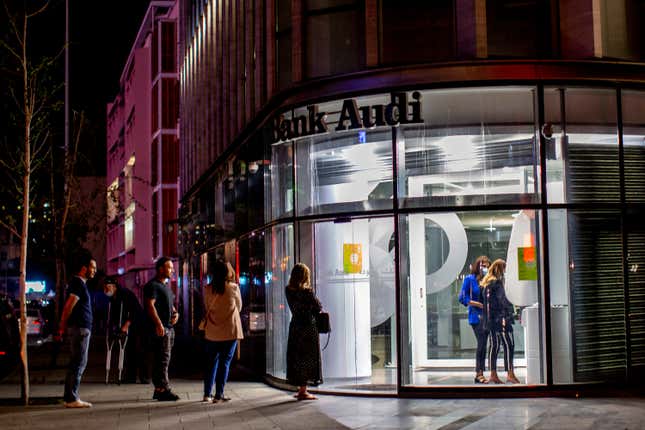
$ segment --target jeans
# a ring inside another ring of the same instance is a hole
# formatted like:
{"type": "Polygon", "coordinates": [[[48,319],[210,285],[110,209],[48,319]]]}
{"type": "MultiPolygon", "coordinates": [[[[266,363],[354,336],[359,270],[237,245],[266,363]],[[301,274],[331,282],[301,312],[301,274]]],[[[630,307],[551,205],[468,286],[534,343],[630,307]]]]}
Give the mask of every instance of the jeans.
{"type": "Polygon", "coordinates": [[[231,362],[237,346],[237,340],[217,341],[211,341],[205,340],[206,365],[206,369],[204,377],[204,396],[211,397],[213,385],[216,385],[215,397],[222,397],[227,379],[231,362]]]}
{"type": "Polygon", "coordinates": [[[477,343],[476,356],[476,373],[483,373],[485,369],[486,350],[487,348],[488,332],[484,328],[482,323],[478,324],[471,324],[471,326],[475,335],[477,343]]]}
{"type": "Polygon", "coordinates": [[[82,375],[86,367],[88,358],[88,352],[91,334],[91,330],[86,328],[73,327],[69,327],[67,331],[71,348],[71,355],[69,365],[66,373],[64,393],[64,402],[73,402],[79,399],[78,391],[82,375]]]}
{"type": "Polygon", "coordinates": [[[514,339],[512,326],[509,328],[505,328],[500,332],[491,331],[491,344],[489,364],[491,370],[496,370],[497,366],[497,357],[499,352],[500,346],[504,349],[504,367],[506,371],[512,371],[514,368],[513,362],[514,358],[514,339]]]}
{"type": "Polygon", "coordinates": [[[168,370],[171,357],[171,352],[174,342],[175,334],[173,328],[165,328],[165,332],[164,336],[158,336],[155,334],[152,340],[153,359],[152,380],[156,389],[166,390],[169,389],[169,385],[168,370]]]}

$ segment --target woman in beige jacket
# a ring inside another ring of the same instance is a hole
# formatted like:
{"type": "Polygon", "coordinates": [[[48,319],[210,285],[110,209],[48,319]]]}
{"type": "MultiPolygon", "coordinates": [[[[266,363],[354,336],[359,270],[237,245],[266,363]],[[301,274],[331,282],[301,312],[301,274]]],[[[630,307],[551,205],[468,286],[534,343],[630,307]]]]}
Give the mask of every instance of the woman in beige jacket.
{"type": "Polygon", "coordinates": [[[240,292],[238,285],[234,283],[236,274],[230,264],[217,261],[214,266],[212,283],[204,287],[204,303],[206,311],[205,324],[205,348],[207,363],[204,379],[204,401],[216,403],[222,401],[227,401],[231,399],[224,395],[224,387],[227,381],[230,364],[236,350],[238,339],[243,339],[243,333],[240,315],[242,304],[240,292]],[[213,385],[215,385],[215,397],[212,396],[213,385]]]}

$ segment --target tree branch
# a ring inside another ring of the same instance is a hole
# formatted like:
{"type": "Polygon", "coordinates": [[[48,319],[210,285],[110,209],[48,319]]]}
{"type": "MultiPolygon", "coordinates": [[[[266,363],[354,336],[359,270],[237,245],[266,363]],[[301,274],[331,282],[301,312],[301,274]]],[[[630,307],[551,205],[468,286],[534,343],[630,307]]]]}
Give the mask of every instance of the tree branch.
{"type": "Polygon", "coordinates": [[[1,219],[0,220],[0,225],[1,225],[5,228],[12,234],[18,238],[20,239],[21,237],[21,235],[20,235],[15,227],[10,225],[6,223],[1,219]]]}
{"type": "Polygon", "coordinates": [[[27,19],[31,18],[43,12],[49,5],[49,0],[47,0],[44,5],[32,13],[31,14],[27,14],[26,11],[25,11],[27,19]]]}

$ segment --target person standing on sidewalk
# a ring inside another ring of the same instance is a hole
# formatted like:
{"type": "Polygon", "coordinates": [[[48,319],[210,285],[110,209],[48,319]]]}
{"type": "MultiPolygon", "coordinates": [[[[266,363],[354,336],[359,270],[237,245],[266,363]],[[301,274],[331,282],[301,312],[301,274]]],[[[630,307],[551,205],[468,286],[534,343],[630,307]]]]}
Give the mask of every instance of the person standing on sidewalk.
{"type": "Polygon", "coordinates": [[[214,264],[212,284],[204,287],[204,303],[206,311],[204,323],[204,330],[206,361],[206,369],[204,377],[204,402],[228,402],[230,398],[224,395],[224,387],[227,381],[230,365],[238,344],[238,340],[243,339],[243,333],[240,315],[242,303],[239,287],[235,282],[235,272],[229,263],[218,261],[214,264]],[[213,384],[215,387],[215,396],[212,397],[213,384]]]}
{"type": "Polygon", "coordinates": [[[103,292],[110,299],[110,303],[107,321],[109,335],[118,339],[121,336],[127,336],[127,341],[125,349],[125,373],[124,382],[129,383],[136,383],[138,374],[141,383],[150,384],[150,379],[145,361],[145,349],[143,345],[144,334],[143,329],[145,318],[141,305],[133,292],[127,288],[120,286],[116,278],[112,277],[106,277],[103,282],[103,292]]]}
{"type": "Polygon", "coordinates": [[[83,250],[75,257],[73,268],[75,275],[69,282],[67,290],[67,296],[59,326],[57,339],[62,341],[62,337],[66,330],[71,346],[71,356],[65,379],[64,398],[64,407],[69,408],[89,408],[93,404],[80,400],[78,391],[81,379],[87,364],[93,317],[90,296],[86,283],[90,279],[94,277],[97,269],[96,263],[89,251],[83,250]]]}
{"type": "Polygon", "coordinates": [[[150,320],[153,332],[151,345],[153,354],[152,377],[155,388],[153,398],[159,401],[175,401],[180,398],[171,391],[169,384],[168,371],[175,334],[173,327],[178,319],[178,314],[174,306],[174,294],[167,283],[174,271],[173,264],[169,257],[160,257],[155,263],[156,276],[144,286],[144,297],[146,310],[150,320]]]}

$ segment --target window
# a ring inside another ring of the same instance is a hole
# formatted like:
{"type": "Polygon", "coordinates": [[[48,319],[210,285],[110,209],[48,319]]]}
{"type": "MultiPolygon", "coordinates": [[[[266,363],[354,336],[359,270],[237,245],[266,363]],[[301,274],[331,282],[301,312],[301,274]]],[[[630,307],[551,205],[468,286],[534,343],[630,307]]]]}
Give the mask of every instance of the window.
{"type": "Polygon", "coordinates": [[[151,134],[154,134],[159,128],[159,81],[156,81],[152,89],[151,112],[151,134]]]}
{"type": "Polygon", "coordinates": [[[162,123],[161,127],[165,129],[173,129],[177,127],[179,108],[179,87],[177,79],[165,78],[162,81],[162,123]]]}
{"type": "Polygon", "coordinates": [[[384,64],[415,63],[448,59],[455,57],[455,45],[454,8],[452,0],[439,0],[409,3],[392,0],[383,0],[380,14],[382,23],[381,42],[381,59],[384,64]]]}
{"type": "MultiPolygon", "coordinates": [[[[297,192],[296,199],[298,214],[304,215],[318,213],[342,212],[357,210],[371,210],[392,208],[393,202],[392,179],[392,127],[378,127],[368,130],[351,130],[334,132],[314,137],[306,137],[296,141],[296,156],[297,192]]],[[[319,104],[319,112],[327,112],[327,124],[337,124],[341,113],[341,102],[319,104]]],[[[357,105],[387,105],[390,101],[389,95],[356,98],[357,105]]],[[[307,114],[307,110],[295,110],[293,117],[297,119],[307,114]]]]}
{"type": "Polygon", "coordinates": [[[177,67],[176,63],[177,59],[176,25],[174,22],[161,22],[162,44],[162,52],[161,71],[165,73],[174,73],[177,71],[177,67]]]}
{"type": "MultiPolygon", "coordinates": [[[[394,220],[390,217],[382,218],[354,219],[349,222],[301,222],[300,227],[300,260],[305,262],[312,270],[312,282],[323,308],[329,312],[332,331],[327,348],[322,352],[323,388],[338,390],[363,390],[396,391],[396,319],[394,241],[394,220]]],[[[327,342],[323,335],[320,342],[327,342]]]]}
{"type": "Polygon", "coordinates": [[[620,179],[617,125],[617,110],[616,94],[615,90],[572,88],[545,89],[545,119],[552,128],[552,136],[547,143],[547,182],[549,203],[616,202],[620,200],[620,179]]]}
{"type": "Polygon", "coordinates": [[[294,202],[293,154],[293,141],[271,145],[268,156],[271,161],[267,173],[268,177],[265,182],[266,186],[265,196],[267,196],[265,208],[266,220],[268,222],[281,217],[286,217],[293,214],[294,202]]]}
{"type": "MultiPolygon", "coordinates": [[[[500,258],[506,262],[502,296],[513,306],[506,308],[511,330],[506,329],[507,338],[501,339],[501,324],[491,326],[491,335],[495,333],[500,352],[495,363],[502,379],[512,352],[514,373],[522,384],[539,384],[544,382],[542,363],[542,298],[540,284],[540,249],[539,245],[540,219],[538,211],[518,209],[498,211],[452,212],[411,214],[400,218],[401,294],[403,321],[401,321],[403,341],[402,384],[419,386],[438,385],[470,385],[474,383],[473,377],[478,343],[475,335],[476,315],[472,321],[466,309],[458,299],[467,276],[471,275],[474,262],[481,256],[486,256],[491,263],[500,258]],[[514,343],[513,348],[502,348],[501,344],[508,346],[514,343]]],[[[493,340],[487,340],[489,353],[484,361],[485,369],[490,370],[493,340]]],[[[468,300],[483,302],[483,297],[477,294],[468,300]]],[[[486,345],[482,345],[482,351],[487,352],[486,345]]],[[[479,271],[475,277],[482,277],[479,271]]]]}
{"type": "Polygon", "coordinates": [[[125,249],[128,250],[134,246],[134,215],[126,216],[124,227],[124,233],[125,249]]]}
{"type": "Polygon", "coordinates": [[[310,78],[352,72],[360,69],[365,62],[364,31],[364,19],[363,8],[355,1],[310,1],[304,13],[305,29],[305,76],[310,78]]]}
{"type": "Polygon", "coordinates": [[[273,227],[265,231],[265,275],[266,301],[266,373],[279,378],[286,379],[286,352],[288,336],[288,329],[291,315],[285,299],[284,288],[288,282],[290,274],[294,264],[294,228],[292,224],[281,224],[273,227]]]}
{"type": "Polygon", "coordinates": [[[428,91],[422,92],[423,125],[401,125],[398,136],[398,159],[401,164],[398,181],[400,202],[403,207],[443,206],[458,206],[529,202],[539,202],[539,184],[537,147],[535,143],[534,106],[535,89],[531,88],[508,88],[467,89],[428,91]]]}
{"type": "Polygon", "coordinates": [[[645,91],[622,91],[623,140],[625,171],[625,188],[626,198],[628,202],[645,202],[645,163],[642,162],[645,160],[645,91]]]}
{"type": "Polygon", "coordinates": [[[609,381],[624,377],[626,369],[626,337],[621,228],[620,213],[611,211],[577,210],[554,209],[549,211],[549,239],[551,302],[552,355],[554,383],[559,384],[576,382],[609,381]]]}
{"type": "Polygon", "coordinates": [[[486,0],[486,20],[488,51],[489,57],[550,57],[551,45],[551,23],[550,1],[546,0],[486,0]]]}
{"type": "MultiPolygon", "coordinates": [[[[153,139],[151,150],[151,182],[153,186],[157,185],[159,181],[159,138],[155,138],[157,139],[153,139]]],[[[164,160],[166,158],[161,158],[164,160]]]]}
{"type": "Polygon", "coordinates": [[[154,192],[152,195],[152,247],[153,259],[160,255],[159,250],[159,226],[160,222],[159,217],[159,203],[158,205],[159,197],[158,192],[154,192]]]}
{"type": "Polygon", "coordinates": [[[177,137],[174,135],[168,135],[164,134],[162,137],[162,182],[165,184],[173,184],[177,183],[179,174],[179,146],[177,137]]]}
{"type": "Polygon", "coordinates": [[[602,38],[603,56],[622,59],[637,60],[645,58],[645,1],[641,0],[601,0],[602,38]]]}
{"type": "Polygon", "coordinates": [[[291,0],[276,0],[276,65],[277,87],[279,90],[288,87],[292,82],[292,35],[291,0]]]}

